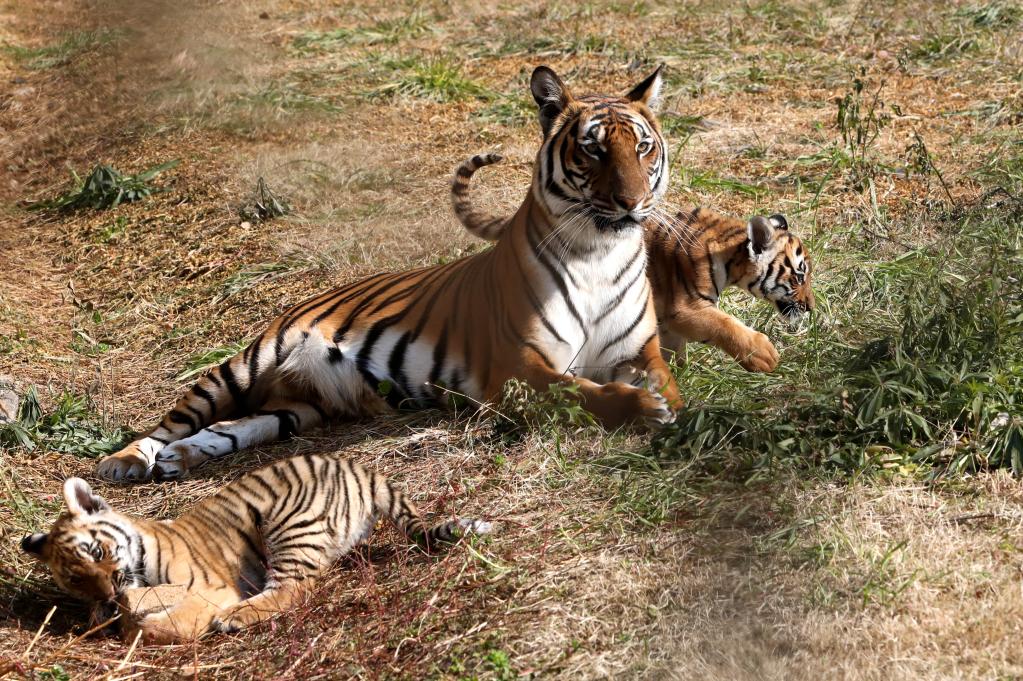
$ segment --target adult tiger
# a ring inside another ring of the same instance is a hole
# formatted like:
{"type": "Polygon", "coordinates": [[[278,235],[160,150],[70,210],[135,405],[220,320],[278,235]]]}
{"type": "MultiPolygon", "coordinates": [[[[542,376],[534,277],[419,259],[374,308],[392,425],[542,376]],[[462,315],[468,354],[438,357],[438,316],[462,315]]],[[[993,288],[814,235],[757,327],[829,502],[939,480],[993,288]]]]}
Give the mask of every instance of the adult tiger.
{"type": "Polygon", "coordinates": [[[593,95],[574,97],[553,70],[538,66],[530,82],[544,136],[530,190],[495,249],[444,265],[398,273],[379,274],[302,302],[279,317],[244,350],[201,378],[150,433],[99,462],[98,474],[106,479],[177,478],[201,463],[256,444],[316,426],[333,417],[378,413],[391,406],[444,402],[451,391],[477,401],[495,400],[509,378],[518,378],[541,390],[558,381],[577,385],[586,408],[611,428],[636,419],[659,424],[673,419],[672,408],[680,403],[677,387],[661,355],[649,285],[641,222],[652,212],[669,182],[666,148],[650,105],[661,87],[660,68],[623,96],[593,95]],[[642,378],[642,386],[610,381],[631,371],[642,378]]]}
{"type": "MultiPolygon", "coordinates": [[[[647,273],[651,282],[662,348],[676,350],[687,342],[707,342],[723,350],[749,371],[770,372],[776,367],[780,356],[767,336],[750,328],[717,307],[722,291],[734,285],[773,303],[781,316],[791,320],[814,308],[815,301],[811,285],[813,265],[810,256],[801,239],[788,230],[787,220],[780,214],[743,221],[699,207],[670,216],[656,215],[644,223],[648,257],[647,273]]],[[[466,160],[457,168],[452,185],[452,203],[457,217],[469,233],[488,241],[498,240],[509,226],[511,220],[476,209],[469,197],[469,182],[476,170],[502,160],[498,154],[481,154],[466,160]]]]}

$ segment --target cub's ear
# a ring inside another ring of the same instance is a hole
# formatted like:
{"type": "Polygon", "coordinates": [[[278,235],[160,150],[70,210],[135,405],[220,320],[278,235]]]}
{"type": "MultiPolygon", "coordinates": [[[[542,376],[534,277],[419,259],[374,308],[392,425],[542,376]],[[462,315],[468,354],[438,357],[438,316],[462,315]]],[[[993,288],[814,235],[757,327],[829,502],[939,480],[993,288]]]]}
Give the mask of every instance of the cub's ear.
{"type": "Polygon", "coordinates": [[[747,227],[749,242],[749,248],[751,257],[755,259],[761,255],[774,241],[774,234],[775,228],[770,220],[761,216],[754,216],[749,221],[747,227]]]}
{"type": "Polygon", "coordinates": [[[656,107],[658,103],[662,85],[662,78],[661,74],[665,64],[660,64],[653,73],[631,89],[625,96],[628,100],[636,102],[642,102],[652,109],[656,107]]]}
{"type": "Polygon", "coordinates": [[[565,84],[553,70],[546,66],[538,66],[531,75],[530,90],[539,109],[539,118],[545,138],[548,135],[553,122],[572,100],[571,96],[565,84]]]}
{"type": "Polygon", "coordinates": [[[97,513],[111,508],[107,502],[97,495],[93,494],[91,488],[87,482],[80,478],[70,478],[64,482],[63,493],[66,505],[71,514],[78,515],[97,513]]]}
{"type": "Polygon", "coordinates": [[[777,229],[788,230],[788,225],[787,220],[784,215],[780,214],[772,214],[768,219],[771,223],[774,228],[777,229]]]}
{"type": "Polygon", "coordinates": [[[41,556],[48,539],[48,535],[44,533],[34,533],[34,534],[26,536],[21,540],[21,547],[22,551],[28,554],[36,556],[41,556]]]}

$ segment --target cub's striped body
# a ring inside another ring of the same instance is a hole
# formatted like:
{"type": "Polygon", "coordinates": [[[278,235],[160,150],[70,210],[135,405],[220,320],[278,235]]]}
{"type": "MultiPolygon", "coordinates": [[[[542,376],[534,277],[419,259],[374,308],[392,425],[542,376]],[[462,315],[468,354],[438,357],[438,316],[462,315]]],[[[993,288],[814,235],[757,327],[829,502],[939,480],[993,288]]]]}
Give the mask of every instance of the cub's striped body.
{"type": "Polygon", "coordinates": [[[144,618],[140,625],[147,643],[194,638],[209,630],[234,631],[259,622],[293,606],[312,586],[325,569],[372,533],[378,516],[387,516],[402,532],[428,549],[459,538],[465,531],[488,532],[489,524],[471,520],[449,521],[428,529],[409,499],[383,476],[338,456],[312,455],[281,460],[245,475],[171,522],[135,519],[116,512],[82,480],[74,477],[64,482],[66,509],[48,533],[33,534],[22,541],[23,549],[48,564],[58,585],[82,599],[101,602],[113,600],[123,589],[164,584],[186,584],[187,596],[173,608],[144,618]]]}
{"type": "Polygon", "coordinates": [[[507,379],[518,378],[541,390],[557,381],[577,384],[586,408],[610,427],[638,419],[657,424],[670,420],[679,394],[660,352],[649,285],[642,273],[647,263],[641,223],[655,207],[667,184],[666,150],[654,116],[646,105],[659,88],[659,70],[623,97],[588,95],[575,99],[551,69],[537,68],[531,83],[544,133],[531,189],[495,249],[448,264],[406,272],[379,274],[305,301],[278,318],[243,351],[202,377],[149,434],[98,463],[98,474],[106,479],[177,478],[201,463],[265,441],[287,436],[337,417],[375,414],[392,407],[442,403],[452,392],[480,403],[498,398],[507,379]],[[643,377],[643,387],[608,380],[622,375],[643,377]]]}
{"type": "MultiPolygon", "coordinates": [[[[780,358],[767,336],[752,329],[717,307],[722,291],[735,285],[755,296],[771,301],[781,315],[792,320],[815,306],[811,283],[813,265],[810,256],[799,237],[789,231],[784,215],[756,216],[747,222],[697,207],[671,217],[658,215],[644,223],[647,261],[646,273],[651,283],[662,347],[674,350],[691,341],[707,342],[727,352],[749,371],[772,371],[780,358]]],[[[478,169],[502,160],[497,154],[472,156],[457,168],[452,186],[452,200],[455,213],[467,231],[484,240],[497,241],[507,229],[511,220],[476,209],[469,197],[469,180],[478,169]]]]}

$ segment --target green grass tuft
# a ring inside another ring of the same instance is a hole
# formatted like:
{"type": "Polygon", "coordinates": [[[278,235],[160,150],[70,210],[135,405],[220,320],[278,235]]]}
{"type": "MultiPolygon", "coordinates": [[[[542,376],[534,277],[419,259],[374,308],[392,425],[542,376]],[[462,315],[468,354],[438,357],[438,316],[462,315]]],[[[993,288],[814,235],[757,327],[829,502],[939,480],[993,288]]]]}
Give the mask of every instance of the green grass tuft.
{"type": "Polygon", "coordinates": [[[292,42],[292,47],[298,52],[326,52],[350,45],[359,44],[363,45],[394,44],[406,39],[417,37],[428,32],[433,16],[417,8],[406,16],[391,20],[382,20],[369,27],[359,28],[341,28],[323,32],[315,31],[303,33],[292,42]]]}
{"type": "Polygon", "coordinates": [[[179,381],[185,381],[193,378],[233,356],[249,345],[248,341],[242,341],[215,348],[198,353],[186,360],[184,370],[174,378],[179,381]]]}
{"type": "Polygon", "coordinates": [[[1019,22],[1023,11],[1019,6],[998,0],[986,4],[961,8],[955,13],[960,17],[964,18],[975,28],[981,29],[992,28],[1004,28],[1012,26],[1019,22]]]}
{"type": "Polygon", "coordinates": [[[111,44],[117,39],[117,33],[109,30],[99,30],[97,31],[76,31],[68,33],[56,44],[33,48],[29,48],[11,45],[5,45],[1,49],[32,70],[41,70],[66,65],[83,53],[111,44]]]}
{"type": "Polygon", "coordinates": [[[414,59],[388,63],[389,67],[399,72],[399,76],[374,90],[371,95],[376,97],[393,96],[407,96],[441,102],[448,102],[472,99],[490,100],[494,94],[478,83],[463,76],[457,65],[445,60],[420,60],[414,59]]]}
{"type": "Polygon", "coordinates": [[[266,108],[275,111],[279,114],[312,113],[318,112],[329,113],[336,113],[342,110],[327,98],[305,92],[298,83],[290,82],[280,82],[269,84],[252,93],[237,98],[237,104],[266,108]]]}
{"type": "Polygon", "coordinates": [[[484,122],[492,122],[503,126],[514,127],[524,126],[534,123],[537,118],[536,105],[525,95],[518,94],[514,95],[500,95],[497,99],[474,114],[475,118],[484,122]]]}
{"type": "Polygon", "coordinates": [[[128,433],[120,428],[109,429],[99,423],[89,397],[65,391],[58,396],[53,411],[44,414],[36,392],[33,387],[22,398],[17,421],[0,425],[0,447],[21,447],[29,451],[37,450],[54,451],[92,458],[108,454],[116,450],[125,440],[128,433]]]}

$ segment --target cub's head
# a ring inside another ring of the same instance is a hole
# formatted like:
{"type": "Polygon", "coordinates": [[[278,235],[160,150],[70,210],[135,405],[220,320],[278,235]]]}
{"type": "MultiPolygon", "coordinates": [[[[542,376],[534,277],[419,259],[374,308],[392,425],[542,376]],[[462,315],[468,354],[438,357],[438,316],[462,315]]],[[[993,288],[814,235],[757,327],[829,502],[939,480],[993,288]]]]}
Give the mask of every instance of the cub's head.
{"type": "Polygon", "coordinates": [[[668,184],[667,148],[653,111],[661,86],[661,67],[622,96],[590,94],[575,97],[552,69],[541,65],[532,74],[531,91],[539,109],[539,118],[545,139],[537,158],[537,197],[556,217],[568,214],[588,218],[597,229],[603,231],[631,228],[644,221],[655,208],[668,184]]]}
{"type": "Polygon", "coordinates": [[[102,498],[94,494],[87,482],[79,478],[71,478],[65,481],[63,492],[67,510],[55,522],[49,533],[37,533],[24,537],[21,543],[22,550],[48,565],[57,584],[76,597],[91,601],[106,601],[114,598],[125,584],[125,577],[130,567],[129,554],[134,533],[130,521],[112,510],[102,498]]]}
{"type": "Polygon", "coordinates": [[[747,224],[747,249],[750,260],[750,267],[738,283],[754,295],[771,301],[783,317],[791,321],[798,319],[803,313],[813,309],[815,302],[811,284],[813,268],[811,258],[801,239],[789,231],[787,222],[784,216],[777,214],[769,217],[755,216],[747,224]]]}

